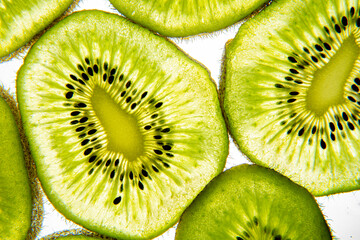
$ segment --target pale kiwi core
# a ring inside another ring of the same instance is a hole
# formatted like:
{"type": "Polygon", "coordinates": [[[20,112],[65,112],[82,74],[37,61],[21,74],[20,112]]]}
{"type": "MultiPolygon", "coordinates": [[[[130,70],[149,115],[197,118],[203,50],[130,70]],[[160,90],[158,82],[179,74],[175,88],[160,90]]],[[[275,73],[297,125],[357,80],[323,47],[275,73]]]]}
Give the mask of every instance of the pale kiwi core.
{"type": "Polygon", "coordinates": [[[91,98],[91,102],[96,115],[97,116],[107,135],[108,142],[107,149],[110,151],[121,153],[129,160],[134,160],[143,154],[144,150],[144,140],[137,123],[137,119],[125,111],[118,105],[115,102],[107,92],[98,86],[93,89],[93,94],[91,98]]]}
{"type": "Polygon", "coordinates": [[[343,43],[336,53],[325,66],[315,71],[312,83],[307,93],[306,104],[307,108],[319,116],[323,115],[327,111],[330,106],[338,105],[344,103],[344,87],[345,83],[352,71],[356,61],[359,57],[360,52],[360,48],[357,44],[354,36],[350,35],[343,43]]]}

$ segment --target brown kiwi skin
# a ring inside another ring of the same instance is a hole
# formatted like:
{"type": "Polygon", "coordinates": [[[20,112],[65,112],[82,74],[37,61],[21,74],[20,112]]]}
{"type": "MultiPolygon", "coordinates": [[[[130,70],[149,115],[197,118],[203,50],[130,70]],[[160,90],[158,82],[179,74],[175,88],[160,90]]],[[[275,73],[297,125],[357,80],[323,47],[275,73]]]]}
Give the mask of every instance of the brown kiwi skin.
{"type": "Polygon", "coordinates": [[[2,86],[0,86],[0,95],[7,103],[9,105],[14,117],[19,130],[22,145],[24,153],[25,165],[27,169],[32,193],[32,199],[33,205],[32,209],[31,226],[28,232],[27,236],[25,240],[33,240],[37,237],[40,232],[43,219],[44,210],[43,207],[43,195],[41,186],[36,171],[35,164],[31,155],[29,145],[23,129],[21,117],[17,102],[12,94],[2,86]]]}
{"type": "Polygon", "coordinates": [[[73,12],[80,1],[81,0],[74,0],[74,1],[69,7],[61,16],[56,19],[48,26],[43,30],[35,35],[30,41],[23,46],[6,56],[0,58],[0,63],[9,61],[13,59],[14,58],[23,58],[23,56],[30,48],[43,34],[57,23],[73,12]]]}
{"type": "Polygon", "coordinates": [[[116,240],[116,239],[104,236],[94,232],[89,231],[85,229],[70,229],[68,230],[56,232],[46,236],[43,237],[39,240],[55,240],[64,237],[69,237],[74,236],[74,237],[78,236],[89,237],[93,238],[95,240],[116,240]]]}

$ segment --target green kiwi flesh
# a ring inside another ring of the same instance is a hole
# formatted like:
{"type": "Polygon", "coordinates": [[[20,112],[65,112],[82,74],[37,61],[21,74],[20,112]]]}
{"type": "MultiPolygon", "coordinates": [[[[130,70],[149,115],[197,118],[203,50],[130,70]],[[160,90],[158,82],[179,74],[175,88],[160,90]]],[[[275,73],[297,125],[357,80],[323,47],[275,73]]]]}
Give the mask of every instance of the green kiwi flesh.
{"type": "MultiPolygon", "coordinates": [[[[0,239],[5,240],[21,240],[25,239],[30,228],[31,223],[32,205],[32,197],[29,179],[25,164],[24,156],[19,133],[12,111],[6,101],[0,96],[0,177],[1,181],[0,188],[0,239]]],[[[2,87],[0,91],[3,91],[2,87]]]]}
{"type": "Polygon", "coordinates": [[[182,37],[199,34],[200,33],[217,31],[233,24],[246,17],[269,1],[270,0],[227,0],[229,1],[218,0],[131,0],[125,1],[119,0],[109,0],[117,10],[132,20],[144,26],[165,36],[178,37],[182,37]]]}
{"type": "Polygon", "coordinates": [[[175,240],[211,239],[218,240],[253,240],[257,239],[268,240],[327,240],[332,239],[329,228],[315,199],[306,189],[296,184],[276,171],[256,165],[243,164],[232,168],[224,172],[215,178],[209,184],[198,196],[183,214],[178,225],[175,240]]]}
{"type": "Polygon", "coordinates": [[[240,149],[255,163],[272,168],[287,176],[297,183],[305,187],[318,196],[360,189],[360,97],[359,93],[360,83],[360,58],[360,2],[355,0],[293,1],[279,1],[274,2],[263,11],[240,27],[238,34],[226,47],[225,69],[221,86],[221,97],[223,107],[231,133],[240,149]]]}
{"type": "Polygon", "coordinates": [[[169,41],[117,15],[98,11],[81,11],[73,14],[61,21],[42,36],[31,48],[18,74],[17,83],[17,96],[25,130],[36,165],[39,178],[46,194],[55,207],[69,219],[91,230],[107,236],[123,239],[147,239],[157,236],[176,223],[181,214],[208,182],[222,171],[228,152],[228,137],[218,98],[216,86],[206,69],[191,59],[169,41]]]}
{"type": "Polygon", "coordinates": [[[44,29],[64,12],[66,11],[73,1],[74,0],[34,0],[30,1],[26,0],[0,0],[0,7],[0,58],[7,56],[27,43],[37,34],[44,29]]]}

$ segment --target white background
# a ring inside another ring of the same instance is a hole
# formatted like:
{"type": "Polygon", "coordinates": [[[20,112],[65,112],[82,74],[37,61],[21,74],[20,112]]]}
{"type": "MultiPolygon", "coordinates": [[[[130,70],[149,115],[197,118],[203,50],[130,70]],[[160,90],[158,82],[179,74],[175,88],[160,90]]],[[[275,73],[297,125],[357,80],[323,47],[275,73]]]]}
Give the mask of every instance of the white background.
{"type": "MultiPolygon", "coordinates": [[[[360,240],[360,191],[338,194],[326,197],[319,197],[317,200],[334,234],[338,239],[347,240],[355,239],[360,240]]],[[[194,59],[200,62],[208,68],[211,73],[212,78],[218,83],[221,70],[221,64],[225,43],[230,39],[234,37],[240,24],[237,24],[226,29],[215,33],[183,39],[170,39],[175,43],[194,59]]],[[[67,220],[53,208],[51,204],[45,199],[45,213],[43,226],[40,233],[40,237],[59,231],[63,230],[80,228],[79,226],[67,220]]],[[[16,73],[23,62],[23,58],[26,54],[26,52],[20,56],[9,61],[0,64],[0,81],[6,88],[10,88],[11,92],[15,93],[15,89],[16,73]]],[[[117,13],[107,0],[82,0],[75,10],[88,9],[99,9],[111,12],[117,13]]],[[[226,169],[236,165],[248,162],[244,156],[239,152],[231,140],[230,149],[226,169]]],[[[175,231],[175,226],[156,239],[158,240],[170,240],[174,239],[175,231]]]]}

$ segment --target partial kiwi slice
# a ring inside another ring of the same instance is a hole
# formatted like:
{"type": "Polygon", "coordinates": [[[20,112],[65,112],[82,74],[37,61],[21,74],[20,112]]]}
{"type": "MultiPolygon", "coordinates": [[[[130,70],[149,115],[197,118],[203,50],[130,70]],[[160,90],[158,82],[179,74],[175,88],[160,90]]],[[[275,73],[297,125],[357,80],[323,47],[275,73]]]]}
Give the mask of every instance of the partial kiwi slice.
{"type": "Polygon", "coordinates": [[[226,49],[225,71],[221,88],[224,109],[231,133],[242,151],[254,162],[277,170],[308,189],[315,195],[323,195],[360,189],[360,72],[360,2],[351,0],[328,0],[322,1],[308,0],[284,1],[280,0],[273,2],[270,6],[240,27],[238,34],[228,45],[226,49]]]}
{"type": "Polygon", "coordinates": [[[0,58],[8,55],[21,47],[31,40],[34,36],[44,29],[64,12],[66,11],[74,0],[34,0],[30,1],[26,0],[0,0],[0,58]]]}
{"type": "Polygon", "coordinates": [[[129,21],[118,15],[97,11],[82,11],[71,15],[60,22],[47,32],[34,44],[18,74],[17,85],[18,99],[25,129],[35,161],[39,177],[45,192],[54,206],[68,218],[90,230],[109,236],[122,239],[147,239],[159,235],[176,222],[184,210],[209,181],[223,170],[228,151],[228,137],[218,98],[216,86],[205,68],[191,59],[172,43],[129,21]]]}
{"type": "Polygon", "coordinates": [[[224,172],[215,178],[209,184],[199,195],[184,213],[177,227],[176,240],[214,239],[229,240],[304,240],[327,240],[332,239],[329,227],[314,197],[304,188],[296,184],[276,171],[256,165],[243,164],[234,167],[224,172]]]}
{"type": "Polygon", "coordinates": [[[28,230],[26,239],[28,240],[35,239],[38,234],[39,234],[43,219],[43,212],[44,214],[43,205],[43,195],[40,183],[37,177],[35,166],[33,159],[31,155],[27,139],[25,135],[24,130],[22,124],[20,113],[14,94],[0,86],[0,97],[6,102],[10,109],[14,118],[19,133],[19,137],[21,141],[23,153],[24,153],[24,160],[25,166],[27,170],[27,174],[29,179],[28,181],[30,185],[32,197],[32,202],[31,225],[29,230],[28,230]]]}
{"type": "Polygon", "coordinates": [[[140,24],[165,36],[178,37],[183,37],[206,32],[211,32],[219,30],[229,26],[235,23],[249,15],[269,2],[269,0],[228,0],[226,1],[220,0],[136,0],[109,0],[117,10],[132,20],[140,24]]]}
{"type": "MultiPolygon", "coordinates": [[[[31,225],[32,203],[32,195],[27,171],[25,165],[24,156],[19,133],[12,111],[6,101],[0,96],[0,183],[0,239],[5,240],[22,240],[26,238],[31,225]]],[[[5,90],[0,87],[1,92],[5,90]]]]}

